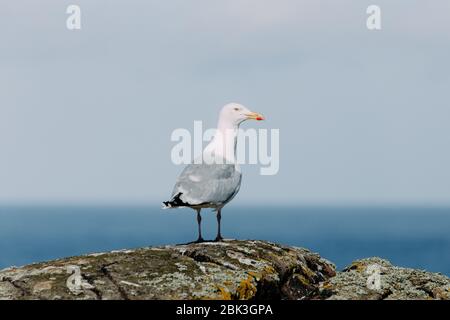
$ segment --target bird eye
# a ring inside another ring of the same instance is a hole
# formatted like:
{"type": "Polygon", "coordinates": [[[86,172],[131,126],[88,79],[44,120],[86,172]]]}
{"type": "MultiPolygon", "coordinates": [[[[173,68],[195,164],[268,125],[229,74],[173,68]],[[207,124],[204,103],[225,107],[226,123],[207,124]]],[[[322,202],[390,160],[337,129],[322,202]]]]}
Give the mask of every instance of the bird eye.
{"type": "Polygon", "coordinates": [[[239,108],[237,107],[233,109],[236,111],[239,111],[239,108]]]}

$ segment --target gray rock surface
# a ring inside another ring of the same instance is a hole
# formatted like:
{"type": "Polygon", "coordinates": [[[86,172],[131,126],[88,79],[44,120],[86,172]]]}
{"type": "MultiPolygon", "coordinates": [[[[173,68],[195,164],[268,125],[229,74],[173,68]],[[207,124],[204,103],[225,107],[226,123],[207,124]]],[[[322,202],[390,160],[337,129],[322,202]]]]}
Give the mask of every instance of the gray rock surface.
{"type": "Polygon", "coordinates": [[[450,300],[450,279],[443,275],[424,271],[393,266],[389,261],[378,258],[369,258],[355,261],[348,267],[334,277],[320,284],[320,291],[323,298],[334,300],[356,300],[385,300],[427,300],[431,299],[450,300]],[[379,281],[378,287],[375,286],[373,280],[378,277],[379,281]]]}
{"type": "Polygon", "coordinates": [[[19,268],[10,268],[0,272],[0,298],[5,299],[272,299],[288,298],[293,299],[310,298],[318,294],[319,283],[335,275],[334,266],[319,256],[305,249],[287,247],[259,241],[231,241],[216,243],[207,243],[146,248],[88,255],[35,264],[19,268]]]}
{"type": "Polygon", "coordinates": [[[374,258],[357,261],[342,272],[335,273],[335,265],[304,248],[288,247],[264,241],[246,241],[228,240],[220,243],[209,243],[153,247],[93,254],[34,264],[18,268],[13,267],[0,271],[0,299],[449,299],[450,279],[442,275],[415,270],[395,267],[385,260],[374,258]],[[374,265],[379,270],[380,288],[367,288],[367,280],[374,265]]]}

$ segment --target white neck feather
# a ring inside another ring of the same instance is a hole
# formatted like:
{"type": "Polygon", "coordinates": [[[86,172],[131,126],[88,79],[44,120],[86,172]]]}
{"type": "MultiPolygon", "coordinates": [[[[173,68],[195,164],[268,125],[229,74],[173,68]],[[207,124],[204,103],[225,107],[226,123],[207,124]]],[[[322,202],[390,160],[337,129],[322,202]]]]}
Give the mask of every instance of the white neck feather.
{"type": "Polygon", "coordinates": [[[239,126],[232,123],[226,119],[220,119],[218,125],[216,133],[212,140],[204,150],[203,154],[210,155],[214,155],[216,158],[221,157],[229,164],[236,164],[236,152],[237,138],[239,126]]]}

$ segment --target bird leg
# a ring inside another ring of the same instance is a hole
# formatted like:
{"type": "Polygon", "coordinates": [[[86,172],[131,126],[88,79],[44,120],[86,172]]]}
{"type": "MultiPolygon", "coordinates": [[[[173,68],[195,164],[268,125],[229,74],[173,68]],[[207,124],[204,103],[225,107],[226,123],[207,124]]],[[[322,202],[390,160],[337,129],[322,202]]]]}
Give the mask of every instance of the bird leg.
{"type": "Polygon", "coordinates": [[[198,232],[198,239],[194,242],[199,243],[204,242],[204,239],[202,238],[201,231],[201,221],[202,219],[200,213],[201,209],[196,209],[197,213],[198,232]]]}
{"type": "Polygon", "coordinates": [[[221,209],[218,209],[217,212],[217,216],[216,214],[217,219],[218,227],[217,235],[215,241],[218,242],[223,241],[223,239],[221,235],[221,209]]]}

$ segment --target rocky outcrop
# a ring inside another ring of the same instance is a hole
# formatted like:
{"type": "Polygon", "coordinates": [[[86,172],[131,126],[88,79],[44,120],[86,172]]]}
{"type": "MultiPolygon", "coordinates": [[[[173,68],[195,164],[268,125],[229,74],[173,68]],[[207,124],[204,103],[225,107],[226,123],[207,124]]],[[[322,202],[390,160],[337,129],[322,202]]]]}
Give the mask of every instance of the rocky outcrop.
{"type": "Polygon", "coordinates": [[[323,298],[335,300],[399,300],[427,300],[431,299],[450,300],[450,279],[444,275],[419,270],[397,267],[393,266],[389,261],[378,258],[369,258],[356,261],[335,276],[320,284],[320,291],[323,298]]]}
{"type": "Polygon", "coordinates": [[[335,275],[334,266],[319,256],[305,249],[285,247],[266,242],[256,241],[228,241],[224,242],[155,247],[87,255],[31,265],[20,268],[11,268],[0,272],[0,298],[7,299],[276,299],[285,298],[290,299],[313,298],[318,294],[319,283],[335,275]]]}
{"type": "Polygon", "coordinates": [[[450,279],[444,276],[415,270],[394,267],[387,261],[374,258],[354,262],[350,267],[336,274],[334,265],[317,254],[302,248],[288,247],[262,241],[244,241],[228,240],[223,242],[154,247],[94,254],[34,264],[19,268],[10,268],[0,271],[0,299],[449,299],[450,279]],[[373,287],[367,280],[372,276],[379,276],[381,288],[373,287]],[[380,274],[369,274],[367,270],[374,270],[380,274]]]}

